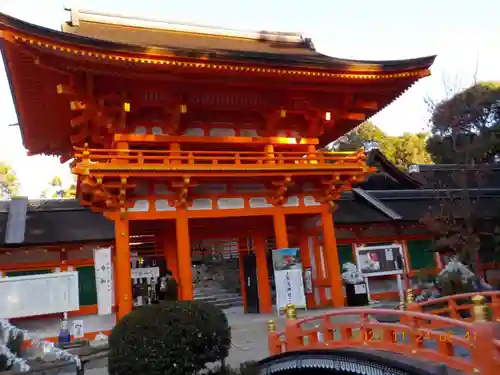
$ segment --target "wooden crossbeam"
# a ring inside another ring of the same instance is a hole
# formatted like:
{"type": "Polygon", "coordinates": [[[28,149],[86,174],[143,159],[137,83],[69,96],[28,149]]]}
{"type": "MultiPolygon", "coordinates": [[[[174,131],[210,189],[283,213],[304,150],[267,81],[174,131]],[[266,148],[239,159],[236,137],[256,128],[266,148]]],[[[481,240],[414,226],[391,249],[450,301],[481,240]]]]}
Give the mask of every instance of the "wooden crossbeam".
{"type": "Polygon", "coordinates": [[[379,108],[377,101],[371,101],[361,100],[357,100],[359,101],[355,101],[353,105],[353,108],[365,110],[378,110],[379,108]]]}
{"type": "Polygon", "coordinates": [[[366,119],[366,115],[363,113],[358,113],[350,112],[343,115],[343,119],[345,119],[355,121],[365,121],[366,119]]]}

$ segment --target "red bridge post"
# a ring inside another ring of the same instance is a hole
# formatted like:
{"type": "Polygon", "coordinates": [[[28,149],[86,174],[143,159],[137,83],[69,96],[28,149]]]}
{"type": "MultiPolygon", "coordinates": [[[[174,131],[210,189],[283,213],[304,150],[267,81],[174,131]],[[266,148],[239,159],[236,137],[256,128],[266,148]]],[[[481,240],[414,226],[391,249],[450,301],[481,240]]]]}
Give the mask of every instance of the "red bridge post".
{"type": "Polygon", "coordinates": [[[276,331],[276,325],[274,321],[275,320],[269,320],[268,323],[268,344],[270,355],[276,355],[281,353],[282,349],[279,335],[276,331]]]}
{"type": "Polygon", "coordinates": [[[474,320],[473,327],[473,331],[468,334],[470,340],[473,341],[470,345],[470,350],[472,362],[478,366],[473,370],[482,375],[498,375],[500,371],[498,364],[499,354],[495,345],[495,340],[500,340],[498,324],[487,321],[487,308],[484,296],[478,295],[472,298],[473,306],[472,314],[474,320]]]}
{"type": "Polygon", "coordinates": [[[286,319],[285,328],[285,341],[286,351],[290,351],[302,349],[303,343],[303,339],[301,335],[300,327],[297,326],[297,321],[296,308],[294,304],[290,304],[286,306],[285,315],[286,319]]]}

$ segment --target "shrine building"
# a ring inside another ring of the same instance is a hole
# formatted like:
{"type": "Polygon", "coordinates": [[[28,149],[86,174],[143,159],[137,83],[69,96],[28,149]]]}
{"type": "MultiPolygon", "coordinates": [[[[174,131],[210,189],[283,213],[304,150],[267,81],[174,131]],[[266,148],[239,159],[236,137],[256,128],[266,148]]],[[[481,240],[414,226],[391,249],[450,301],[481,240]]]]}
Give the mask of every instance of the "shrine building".
{"type": "MultiPolygon", "coordinates": [[[[0,13],[0,46],[12,92],[24,145],[31,155],[53,155],[70,164],[77,177],[77,201],[59,202],[52,215],[68,216],[68,231],[60,224],[54,228],[40,228],[38,233],[54,232],[52,248],[42,241],[10,248],[9,253],[26,251],[25,260],[36,246],[53,269],[92,267],[92,258],[81,249],[105,243],[113,244],[115,309],[118,320],[132,310],[131,253],[137,252],[139,239],[151,244],[180,284],[180,299],[193,299],[193,261],[196,253],[223,247],[221,243],[235,243],[243,300],[257,302],[259,312],[271,313],[273,306],[268,263],[269,249],[300,247],[304,267],[323,267],[323,277],[317,276],[321,305],[344,306],[339,264],[341,240],[334,220],[339,198],[361,183],[375,170],[367,165],[364,149],[357,152],[325,152],[326,146],[388,105],[417,81],[429,75],[434,56],[398,61],[362,61],[334,58],[317,52],[311,40],[292,32],[241,31],[134,18],[72,9],[70,20],[57,32],[0,13]],[[72,231],[68,211],[79,210],[79,225],[87,219],[89,228],[72,231]],[[314,241],[308,241],[310,231],[316,232],[314,241]]],[[[0,271],[16,272],[16,260],[5,267],[6,249],[15,244],[2,245],[0,271]]],[[[367,214],[353,206],[353,218],[367,214]]],[[[30,204],[23,214],[43,209],[30,204]]],[[[46,216],[39,226],[56,222],[46,216]]],[[[408,177],[402,177],[403,183],[415,183],[408,177]]],[[[314,296],[308,296],[308,303],[314,304],[314,296]]]]}

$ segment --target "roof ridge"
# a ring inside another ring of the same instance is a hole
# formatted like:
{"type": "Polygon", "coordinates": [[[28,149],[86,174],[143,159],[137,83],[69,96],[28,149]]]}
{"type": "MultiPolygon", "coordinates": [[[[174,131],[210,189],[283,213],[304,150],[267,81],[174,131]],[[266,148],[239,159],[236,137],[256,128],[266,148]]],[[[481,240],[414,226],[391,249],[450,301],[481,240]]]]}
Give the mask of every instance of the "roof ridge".
{"type": "Polygon", "coordinates": [[[91,10],[72,8],[65,8],[65,10],[70,12],[70,21],[65,22],[71,26],[78,27],[81,21],[140,28],[165,30],[210,35],[233,37],[246,39],[271,41],[284,43],[299,44],[310,43],[310,39],[304,37],[302,32],[257,31],[247,30],[241,30],[214,26],[185,23],[149,18],[142,18],[120,14],[99,12],[91,10]]]}

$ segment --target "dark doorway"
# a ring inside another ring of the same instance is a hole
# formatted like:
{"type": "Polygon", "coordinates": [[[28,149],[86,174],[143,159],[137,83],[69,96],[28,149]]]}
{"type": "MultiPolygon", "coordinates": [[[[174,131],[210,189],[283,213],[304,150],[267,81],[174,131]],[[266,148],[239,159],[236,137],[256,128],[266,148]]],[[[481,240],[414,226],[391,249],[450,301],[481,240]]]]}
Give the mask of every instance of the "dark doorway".
{"type": "Polygon", "coordinates": [[[243,263],[244,281],[245,283],[244,287],[246,291],[246,301],[247,313],[260,313],[259,300],[258,286],[257,271],[257,266],[256,257],[254,252],[251,252],[243,256],[243,263]]]}

